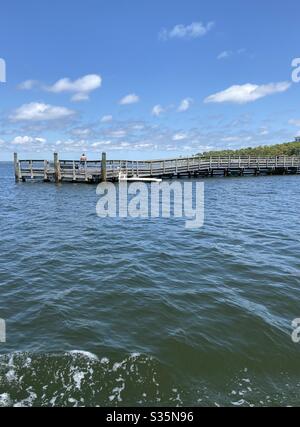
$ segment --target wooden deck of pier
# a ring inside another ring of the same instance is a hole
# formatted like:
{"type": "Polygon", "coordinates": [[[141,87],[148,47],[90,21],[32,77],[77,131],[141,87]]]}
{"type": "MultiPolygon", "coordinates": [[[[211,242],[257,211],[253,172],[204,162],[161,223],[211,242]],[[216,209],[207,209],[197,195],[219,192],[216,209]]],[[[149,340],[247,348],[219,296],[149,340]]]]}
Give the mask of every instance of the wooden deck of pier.
{"type": "Polygon", "coordinates": [[[17,181],[40,180],[46,182],[74,182],[97,183],[105,181],[117,181],[120,172],[125,173],[129,177],[150,178],[150,177],[167,179],[185,177],[240,176],[246,175],[275,174],[300,174],[300,156],[291,157],[281,156],[264,158],[252,157],[191,157],[170,159],[137,161],[123,160],[107,160],[105,152],[102,155],[102,159],[82,163],[75,160],[60,160],[58,154],[54,154],[53,161],[43,160],[20,160],[15,152],[14,157],[15,177],[17,181]]]}

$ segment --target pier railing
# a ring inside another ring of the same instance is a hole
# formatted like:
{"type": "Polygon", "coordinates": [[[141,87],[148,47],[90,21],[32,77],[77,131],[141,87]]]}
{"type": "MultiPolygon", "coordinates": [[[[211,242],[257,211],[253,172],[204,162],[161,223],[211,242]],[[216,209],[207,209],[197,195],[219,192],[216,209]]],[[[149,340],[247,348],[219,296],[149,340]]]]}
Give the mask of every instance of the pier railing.
{"type": "Polygon", "coordinates": [[[15,176],[17,181],[33,179],[40,179],[46,181],[53,181],[58,182],[62,181],[79,182],[98,182],[108,180],[117,180],[120,172],[130,177],[158,177],[167,178],[185,176],[200,176],[219,174],[229,175],[235,173],[242,175],[248,173],[258,174],[261,173],[300,173],[300,156],[253,157],[251,156],[229,157],[206,157],[202,156],[194,157],[185,157],[157,160],[107,160],[104,152],[101,160],[95,160],[83,162],[79,160],[60,160],[56,152],[52,161],[44,160],[19,160],[16,153],[14,157],[15,171],[15,176]]]}

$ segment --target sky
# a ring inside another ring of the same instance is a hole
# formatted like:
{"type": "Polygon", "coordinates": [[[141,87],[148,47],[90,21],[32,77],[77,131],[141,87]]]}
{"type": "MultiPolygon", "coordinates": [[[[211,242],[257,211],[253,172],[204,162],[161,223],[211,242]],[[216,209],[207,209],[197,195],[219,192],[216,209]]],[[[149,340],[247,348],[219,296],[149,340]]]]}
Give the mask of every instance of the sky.
{"type": "Polygon", "coordinates": [[[58,151],[61,159],[77,159],[84,151],[90,159],[100,159],[104,150],[111,159],[154,159],[193,154],[214,149],[232,149],[290,141],[300,134],[299,84],[297,60],[300,56],[299,20],[300,4],[297,0],[278,2],[267,0],[240,1],[236,0],[129,0],[26,0],[2,0],[0,18],[0,160],[11,160],[13,152],[18,152],[20,158],[49,159],[58,151]]]}

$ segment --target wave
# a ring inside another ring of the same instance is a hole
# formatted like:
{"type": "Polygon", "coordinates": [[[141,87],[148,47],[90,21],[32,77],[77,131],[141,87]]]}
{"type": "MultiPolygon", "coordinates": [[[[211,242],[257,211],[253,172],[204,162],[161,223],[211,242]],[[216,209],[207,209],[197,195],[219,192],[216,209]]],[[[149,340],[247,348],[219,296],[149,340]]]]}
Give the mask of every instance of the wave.
{"type": "MultiPolygon", "coordinates": [[[[59,354],[42,354],[16,353],[0,356],[0,406],[113,406],[134,403],[138,405],[149,404],[160,404],[164,392],[161,387],[159,378],[162,374],[158,363],[151,357],[141,355],[137,353],[132,354],[119,361],[111,360],[106,357],[100,358],[94,354],[86,351],[76,350],[59,354]]],[[[169,397],[171,402],[174,397],[175,391],[169,397]]]]}
{"type": "Polygon", "coordinates": [[[152,357],[137,353],[131,354],[118,361],[105,357],[101,357],[86,351],[74,350],[69,352],[52,354],[14,353],[0,356],[0,407],[61,406],[75,407],[80,406],[110,407],[117,406],[258,406],[290,406],[297,405],[300,383],[299,378],[282,373],[269,379],[250,372],[247,368],[240,370],[225,383],[221,384],[210,380],[204,375],[200,381],[189,381],[184,387],[182,383],[179,388],[168,369],[152,357]]]}

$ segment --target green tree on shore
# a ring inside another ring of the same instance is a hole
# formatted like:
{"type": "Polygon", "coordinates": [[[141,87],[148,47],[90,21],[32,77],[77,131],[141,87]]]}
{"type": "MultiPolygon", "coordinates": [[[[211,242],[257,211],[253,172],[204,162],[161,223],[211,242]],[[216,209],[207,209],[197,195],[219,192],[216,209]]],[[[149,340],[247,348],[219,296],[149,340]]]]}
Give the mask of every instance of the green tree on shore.
{"type": "Polygon", "coordinates": [[[285,155],[288,156],[300,156],[300,142],[287,142],[287,143],[265,146],[249,147],[236,150],[217,150],[206,152],[200,153],[198,154],[206,157],[215,156],[245,156],[268,157],[285,155]]]}

